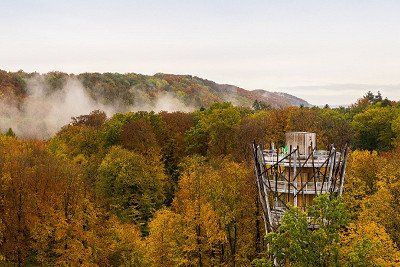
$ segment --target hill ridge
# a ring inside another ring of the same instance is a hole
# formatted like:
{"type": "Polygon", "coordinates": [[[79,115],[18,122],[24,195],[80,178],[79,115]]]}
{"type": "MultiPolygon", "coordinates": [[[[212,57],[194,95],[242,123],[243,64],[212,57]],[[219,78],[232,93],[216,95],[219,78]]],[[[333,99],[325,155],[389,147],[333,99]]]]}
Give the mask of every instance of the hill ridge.
{"type": "Polygon", "coordinates": [[[126,73],[108,72],[101,73],[97,72],[87,72],[76,74],[69,74],[62,72],[54,71],[41,74],[36,72],[28,73],[23,71],[11,72],[0,70],[0,97],[6,95],[13,94],[23,98],[28,92],[27,85],[27,81],[32,78],[41,79],[47,88],[45,89],[50,92],[62,89],[68,79],[73,78],[79,80],[92,98],[97,101],[101,101],[107,104],[118,102],[123,105],[134,105],[138,101],[154,101],[160,94],[167,93],[171,94],[186,105],[198,108],[204,106],[208,106],[216,102],[233,102],[231,104],[249,107],[257,100],[274,107],[299,106],[311,106],[308,102],[300,98],[287,93],[269,91],[262,89],[250,90],[230,84],[225,83],[221,84],[208,79],[188,74],[179,74],[157,73],[153,75],[147,75],[130,72],[126,73]]]}

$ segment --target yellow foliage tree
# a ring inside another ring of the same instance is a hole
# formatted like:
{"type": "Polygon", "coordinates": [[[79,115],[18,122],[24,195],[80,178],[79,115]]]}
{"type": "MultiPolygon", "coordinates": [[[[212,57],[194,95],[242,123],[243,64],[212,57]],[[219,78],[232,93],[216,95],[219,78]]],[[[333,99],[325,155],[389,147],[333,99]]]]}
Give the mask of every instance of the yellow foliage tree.
{"type": "Polygon", "coordinates": [[[372,220],[380,225],[384,226],[386,230],[390,235],[395,243],[399,246],[400,244],[400,235],[398,226],[400,225],[400,166],[398,165],[398,161],[396,153],[394,153],[385,159],[385,163],[378,172],[377,192],[374,194],[365,198],[361,206],[362,208],[359,216],[360,220],[367,221],[372,220]]]}
{"type": "Polygon", "coordinates": [[[342,256],[341,261],[343,266],[398,266],[400,263],[400,253],[391,239],[383,227],[372,221],[368,222],[361,222],[351,225],[346,232],[343,232],[341,236],[341,254],[342,256]]]}
{"type": "Polygon", "coordinates": [[[147,256],[152,266],[162,266],[169,267],[182,265],[186,262],[183,257],[183,252],[182,247],[185,242],[184,230],[183,229],[184,226],[182,216],[168,209],[162,209],[157,212],[149,225],[149,230],[150,234],[146,240],[147,248],[147,256]]]}
{"type": "Polygon", "coordinates": [[[206,180],[206,190],[209,200],[219,217],[219,221],[220,227],[225,231],[226,242],[222,245],[224,261],[233,266],[238,265],[247,265],[251,263],[247,260],[249,255],[254,255],[255,251],[255,228],[250,226],[256,226],[256,207],[255,196],[257,196],[253,175],[244,165],[236,163],[226,158],[222,160],[217,160],[212,163],[217,174],[206,180]]]}
{"type": "MultiPolygon", "coordinates": [[[[253,178],[244,165],[236,163],[228,159],[221,159],[209,161],[201,157],[193,157],[186,160],[183,167],[183,172],[173,205],[173,211],[160,213],[153,221],[153,233],[150,233],[149,240],[155,240],[155,236],[165,233],[160,230],[162,223],[170,225],[174,221],[178,226],[169,230],[169,226],[163,228],[172,235],[174,241],[167,246],[180,258],[183,265],[193,264],[206,266],[215,264],[246,265],[250,264],[250,259],[255,255],[257,247],[255,229],[257,225],[256,220],[256,202],[254,196],[256,196],[255,187],[253,178]],[[183,241],[177,243],[178,239],[183,241]]],[[[157,257],[157,253],[152,254],[157,257]]]]}
{"type": "Polygon", "coordinates": [[[73,264],[83,265],[94,263],[90,239],[91,232],[88,226],[89,218],[85,217],[87,209],[85,203],[84,188],[81,171],[74,165],[67,161],[56,158],[48,152],[44,143],[22,141],[3,137],[0,141],[1,172],[0,181],[0,197],[1,207],[0,218],[4,225],[4,244],[1,244],[1,253],[5,254],[7,262],[13,262],[19,265],[28,264],[73,264]]]}
{"type": "Polygon", "coordinates": [[[371,195],[377,191],[377,184],[378,178],[377,173],[382,163],[382,159],[378,156],[377,152],[363,151],[355,150],[357,151],[352,152],[349,158],[346,174],[344,197],[344,200],[349,209],[351,216],[355,217],[358,211],[360,211],[362,201],[366,196],[371,195]]]}
{"type": "Polygon", "coordinates": [[[182,250],[184,254],[185,265],[195,264],[200,266],[215,264],[221,255],[220,244],[225,242],[226,238],[223,231],[220,226],[218,214],[214,210],[209,200],[207,193],[207,180],[214,180],[217,173],[211,167],[206,165],[203,158],[199,157],[194,157],[187,160],[179,185],[179,189],[173,203],[173,207],[176,212],[182,215],[182,220],[184,225],[183,232],[185,238],[185,242],[182,246],[182,250]]]}
{"type": "Polygon", "coordinates": [[[110,241],[108,245],[110,250],[108,253],[108,258],[110,265],[115,266],[138,266],[136,267],[150,266],[145,254],[147,249],[144,241],[141,236],[141,232],[138,226],[130,223],[122,223],[116,218],[118,217],[112,216],[108,223],[108,229],[106,229],[106,233],[110,241]]]}

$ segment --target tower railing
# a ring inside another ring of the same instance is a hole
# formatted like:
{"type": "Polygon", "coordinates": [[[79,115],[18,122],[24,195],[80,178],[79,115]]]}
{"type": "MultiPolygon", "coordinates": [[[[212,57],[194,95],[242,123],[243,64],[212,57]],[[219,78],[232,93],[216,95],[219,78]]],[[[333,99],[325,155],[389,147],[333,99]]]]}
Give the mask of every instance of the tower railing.
{"type": "Polygon", "coordinates": [[[260,200],[263,211],[266,230],[267,232],[276,230],[285,211],[291,206],[297,206],[301,208],[306,208],[307,204],[311,202],[314,196],[325,193],[335,196],[342,194],[343,188],[348,148],[346,146],[339,152],[332,144],[329,150],[316,150],[312,144],[306,149],[307,153],[299,154],[299,147],[279,150],[277,149],[263,149],[261,146],[254,143],[253,148],[255,163],[255,171],[260,200]]]}

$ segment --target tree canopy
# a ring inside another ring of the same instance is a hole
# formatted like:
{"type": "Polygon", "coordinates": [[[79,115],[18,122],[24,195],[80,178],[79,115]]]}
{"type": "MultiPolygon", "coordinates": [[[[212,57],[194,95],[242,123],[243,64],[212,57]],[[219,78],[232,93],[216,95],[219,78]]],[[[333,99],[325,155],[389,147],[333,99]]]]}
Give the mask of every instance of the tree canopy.
{"type": "MultiPolygon", "coordinates": [[[[293,107],[275,108],[257,100],[253,109],[226,103],[214,103],[213,95],[207,95],[208,106],[191,112],[135,112],[117,113],[110,117],[98,110],[75,117],[48,140],[28,140],[14,134],[15,128],[3,127],[0,136],[0,265],[89,266],[270,266],[277,264],[284,266],[396,266],[400,264],[399,248],[400,202],[400,104],[385,98],[380,94],[368,93],[355,104],[345,108],[293,107]],[[334,142],[339,149],[347,143],[351,148],[346,173],[344,195],[339,198],[331,198],[327,195],[319,195],[307,210],[292,207],[285,214],[278,230],[265,236],[257,188],[254,177],[251,145],[254,140],[268,147],[272,141],[277,146],[284,145],[285,134],[289,131],[311,131],[317,134],[317,149],[324,149],[334,142]]],[[[137,101],[128,92],[133,87],[151,91],[152,87],[170,89],[171,84],[179,84],[183,97],[190,99],[197,87],[192,84],[194,77],[178,77],[159,74],[152,78],[133,74],[83,74],[79,77],[89,87],[98,89],[112,101],[122,96],[128,102],[137,101]],[[118,87],[122,88],[118,96],[114,95],[118,87]]],[[[0,72],[3,77],[2,86],[22,99],[25,93],[24,72],[15,76],[0,72]]],[[[67,76],[56,72],[45,76],[50,86],[45,90],[59,90],[67,76]]],[[[205,87],[213,86],[203,81],[205,87]]]]}

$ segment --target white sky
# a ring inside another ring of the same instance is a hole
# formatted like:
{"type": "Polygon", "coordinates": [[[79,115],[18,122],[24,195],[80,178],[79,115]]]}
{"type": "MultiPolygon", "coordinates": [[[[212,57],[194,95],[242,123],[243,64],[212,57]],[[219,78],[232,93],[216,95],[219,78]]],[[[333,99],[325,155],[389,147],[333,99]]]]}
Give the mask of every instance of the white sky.
{"type": "Polygon", "coordinates": [[[264,89],[272,91],[283,91],[303,98],[314,104],[349,104],[370,90],[381,90],[384,96],[400,100],[400,0],[322,0],[274,1],[200,0],[196,1],[186,0],[99,1],[1,0],[0,5],[0,69],[47,72],[53,70],[68,72],[130,72],[153,74],[158,72],[195,75],[222,83],[229,83],[249,89],[264,89]]]}

